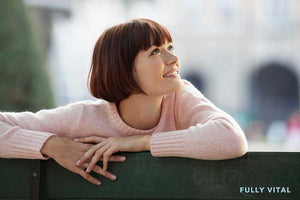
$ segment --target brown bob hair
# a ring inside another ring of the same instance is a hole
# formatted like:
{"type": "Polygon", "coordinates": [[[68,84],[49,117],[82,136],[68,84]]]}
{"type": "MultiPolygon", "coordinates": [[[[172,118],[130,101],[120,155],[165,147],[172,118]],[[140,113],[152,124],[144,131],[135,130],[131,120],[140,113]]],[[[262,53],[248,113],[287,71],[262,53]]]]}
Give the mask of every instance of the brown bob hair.
{"type": "Polygon", "coordinates": [[[89,90],[94,97],[103,99],[110,102],[115,102],[117,103],[127,98],[132,94],[141,93],[145,93],[136,83],[133,76],[133,66],[135,58],[139,51],[149,49],[152,45],[159,46],[163,45],[165,41],[172,42],[172,38],[168,30],[163,26],[149,19],[135,19],[112,27],[103,32],[97,41],[94,48],[91,66],[88,77],[89,90]]]}

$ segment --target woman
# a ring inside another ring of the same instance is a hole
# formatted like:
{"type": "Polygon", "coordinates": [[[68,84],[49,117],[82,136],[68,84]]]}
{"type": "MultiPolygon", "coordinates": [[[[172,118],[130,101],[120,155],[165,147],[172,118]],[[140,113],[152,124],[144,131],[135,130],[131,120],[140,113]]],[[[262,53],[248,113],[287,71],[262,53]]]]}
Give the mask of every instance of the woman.
{"type": "Polygon", "coordinates": [[[107,161],[125,162],[125,156],[112,155],[119,151],[135,152],[142,151],[151,151],[152,156],[174,156],[213,160],[228,159],[243,156],[247,150],[247,144],[244,133],[232,117],[218,108],[208,100],[189,82],[181,79],[179,75],[180,66],[178,57],[174,53],[171,36],[165,27],[149,19],[135,19],[128,22],[111,27],[102,34],[95,45],[89,77],[90,93],[100,100],[80,102],[49,110],[42,110],[34,114],[29,112],[15,113],[0,113],[0,156],[6,158],[53,159],[62,166],[80,175],[92,183],[100,185],[100,181],[90,175],[89,172],[93,171],[113,180],[117,179],[115,175],[107,171],[107,161]],[[103,160],[103,168],[96,164],[98,160],[103,160]]]}

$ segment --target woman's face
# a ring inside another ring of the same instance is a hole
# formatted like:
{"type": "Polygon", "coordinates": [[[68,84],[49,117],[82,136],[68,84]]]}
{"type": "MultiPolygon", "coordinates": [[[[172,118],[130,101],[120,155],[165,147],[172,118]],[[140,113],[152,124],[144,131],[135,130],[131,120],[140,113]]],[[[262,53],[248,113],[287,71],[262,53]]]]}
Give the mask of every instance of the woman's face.
{"type": "Polygon", "coordinates": [[[183,87],[183,83],[179,76],[179,72],[180,66],[178,57],[174,53],[173,44],[167,41],[166,43],[158,47],[153,45],[149,49],[144,51],[140,51],[137,55],[134,61],[133,74],[135,80],[139,87],[148,95],[162,95],[178,91],[183,87]]]}

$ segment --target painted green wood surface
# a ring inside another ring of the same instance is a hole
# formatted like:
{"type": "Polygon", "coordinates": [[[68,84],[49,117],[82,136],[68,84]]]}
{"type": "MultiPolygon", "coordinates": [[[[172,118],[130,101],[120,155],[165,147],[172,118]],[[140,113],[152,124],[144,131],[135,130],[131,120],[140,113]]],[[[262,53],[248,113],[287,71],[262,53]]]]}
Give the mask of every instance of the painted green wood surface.
{"type": "MultiPolygon", "coordinates": [[[[300,153],[268,152],[250,152],[241,158],[221,161],[209,161],[184,158],[153,158],[149,152],[142,152],[140,153],[125,153],[127,160],[125,163],[110,163],[109,170],[118,176],[117,181],[112,181],[95,174],[102,182],[102,186],[96,186],[89,183],[79,176],[61,167],[52,160],[42,161],[42,194],[43,198],[52,199],[73,199],[130,198],[170,198],[168,199],[181,198],[214,199],[243,199],[247,200],[258,199],[263,200],[268,199],[273,200],[277,199],[296,200],[300,200],[300,153]],[[240,187],[265,187],[264,193],[240,193],[240,187]],[[291,193],[268,193],[266,187],[288,187],[291,193]]],[[[28,198],[29,180],[29,160],[0,159],[1,174],[0,185],[0,199],[11,198],[28,198]],[[27,188],[22,187],[27,184],[27,188]]]]}
{"type": "Polygon", "coordinates": [[[17,199],[21,199],[28,198],[29,194],[29,190],[30,174],[29,168],[30,164],[28,160],[16,159],[0,159],[0,199],[10,198],[17,199]]]}

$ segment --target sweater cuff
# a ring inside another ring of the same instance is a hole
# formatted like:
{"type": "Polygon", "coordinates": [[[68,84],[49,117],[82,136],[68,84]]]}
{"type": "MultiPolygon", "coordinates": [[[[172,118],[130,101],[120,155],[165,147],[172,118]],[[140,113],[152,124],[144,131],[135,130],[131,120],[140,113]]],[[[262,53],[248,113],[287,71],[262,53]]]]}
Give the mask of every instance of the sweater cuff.
{"type": "Polygon", "coordinates": [[[158,133],[152,135],[150,142],[150,149],[152,156],[159,157],[175,156],[182,157],[185,155],[187,150],[185,144],[185,138],[186,132],[185,130],[182,130],[178,131],[174,131],[158,133]]]}
{"type": "Polygon", "coordinates": [[[14,145],[12,146],[11,153],[17,157],[28,159],[49,159],[49,157],[43,156],[40,151],[44,144],[50,137],[54,136],[56,135],[51,133],[45,132],[40,132],[36,131],[26,130],[22,129],[22,134],[17,134],[18,138],[14,140],[14,145]]]}

